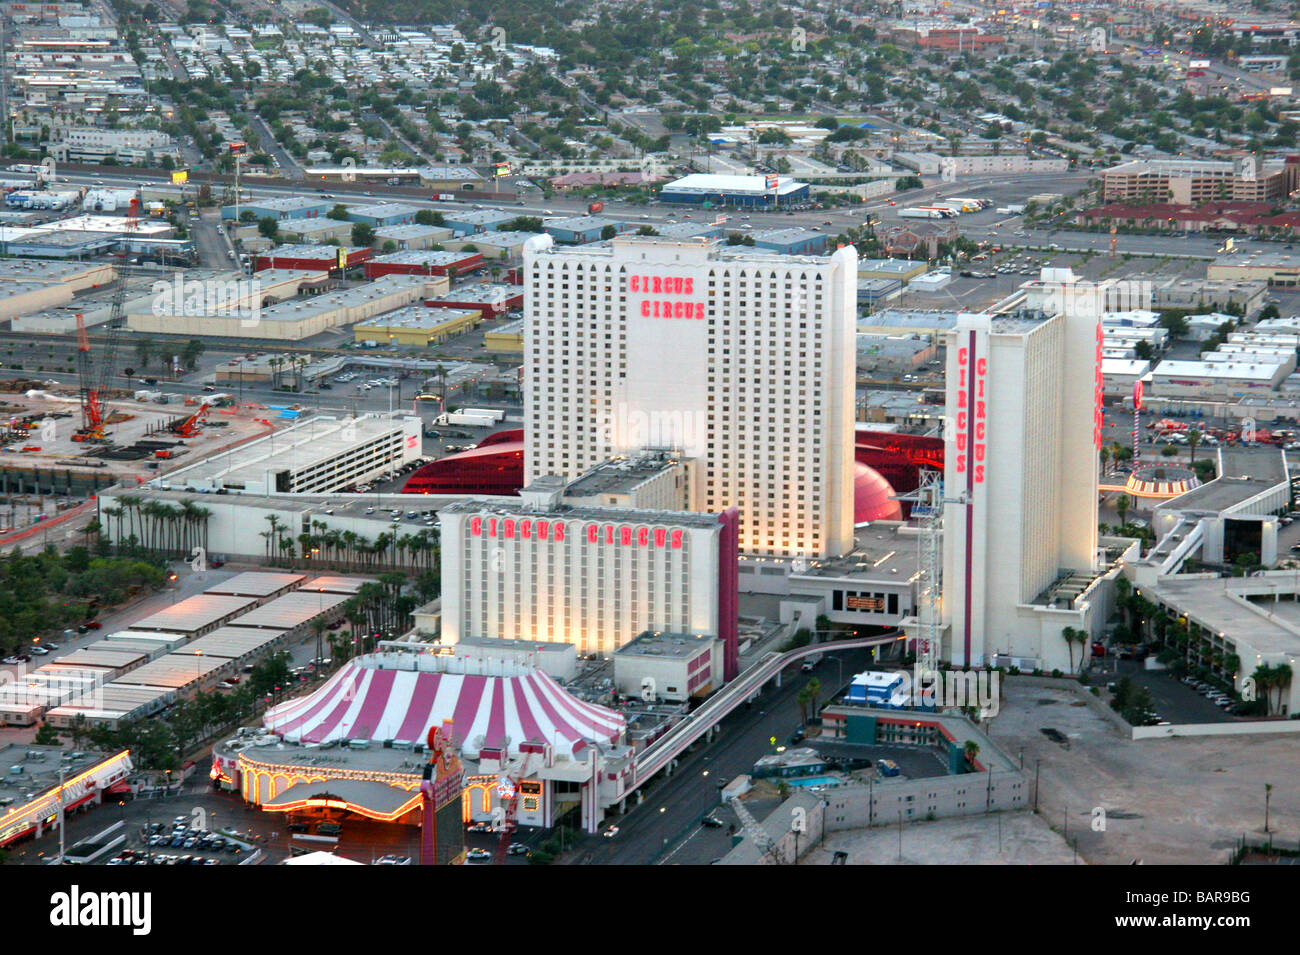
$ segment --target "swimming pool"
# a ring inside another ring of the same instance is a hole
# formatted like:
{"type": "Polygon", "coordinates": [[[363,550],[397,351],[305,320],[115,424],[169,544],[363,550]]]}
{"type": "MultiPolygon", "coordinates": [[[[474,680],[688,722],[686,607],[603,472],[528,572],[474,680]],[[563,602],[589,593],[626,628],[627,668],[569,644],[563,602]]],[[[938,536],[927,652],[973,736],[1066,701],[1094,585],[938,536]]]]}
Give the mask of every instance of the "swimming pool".
{"type": "Polygon", "coordinates": [[[784,778],[784,783],[793,788],[806,788],[817,787],[830,788],[845,785],[848,781],[840,777],[826,776],[811,776],[805,777],[784,778]]]}

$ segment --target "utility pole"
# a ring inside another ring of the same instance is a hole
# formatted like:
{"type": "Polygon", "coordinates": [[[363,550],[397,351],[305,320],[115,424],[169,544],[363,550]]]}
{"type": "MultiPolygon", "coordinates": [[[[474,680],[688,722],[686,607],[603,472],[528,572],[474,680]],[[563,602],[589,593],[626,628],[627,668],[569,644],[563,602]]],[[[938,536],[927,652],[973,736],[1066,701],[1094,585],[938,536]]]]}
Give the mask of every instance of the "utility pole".
{"type": "Polygon", "coordinates": [[[59,865],[63,865],[65,858],[65,816],[64,807],[65,803],[64,790],[65,768],[61,763],[60,768],[60,778],[58,794],[59,805],[58,810],[59,848],[59,865]]]}

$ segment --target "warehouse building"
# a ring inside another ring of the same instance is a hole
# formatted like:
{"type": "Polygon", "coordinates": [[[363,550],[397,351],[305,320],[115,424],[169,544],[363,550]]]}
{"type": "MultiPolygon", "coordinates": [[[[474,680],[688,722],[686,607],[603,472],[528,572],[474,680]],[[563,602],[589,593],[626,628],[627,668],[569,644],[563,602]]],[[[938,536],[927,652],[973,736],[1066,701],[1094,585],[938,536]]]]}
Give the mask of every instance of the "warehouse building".
{"type": "Polygon", "coordinates": [[[1221,255],[1207,266],[1206,278],[1212,280],[1264,282],[1272,286],[1295,286],[1300,283],[1300,256],[1283,252],[1257,249],[1248,251],[1221,255]]]}
{"type": "Polygon", "coordinates": [[[863,260],[859,262],[857,271],[859,279],[887,279],[897,281],[905,285],[914,278],[925,274],[928,270],[928,264],[924,261],[888,258],[863,260]]]}
{"type": "Polygon", "coordinates": [[[257,605],[258,601],[252,597],[217,595],[204,593],[189,597],[133,623],[131,629],[141,631],[157,631],[182,635],[189,640],[214,630],[257,605]]]}
{"type": "Polygon", "coordinates": [[[574,245],[579,244],[587,244],[598,241],[605,237],[603,233],[608,229],[613,229],[616,234],[624,230],[624,223],[613,219],[596,215],[583,215],[571,217],[545,220],[543,224],[547,235],[551,235],[557,243],[574,245]]]}
{"type": "Polygon", "coordinates": [[[473,309],[482,312],[485,318],[493,318],[498,317],[510,311],[522,309],[524,297],[523,289],[517,286],[484,284],[475,286],[459,287],[441,296],[425,299],[424,305],[430,307],[473,309]]]}
{"type": "Polygon", "coordinates": [[[320,271],[332,271],[341,267],[348,268],[359,266],[373,257],[373,250],[367,247],[357,247],[322,245],[283,245],[256,256],[254,269],[259,270],[272,268],[320,271]]]}
{"type": "Polygon", "coordinates": [[[487,259],[502,259],[515,258],[521,255],[524,244],[530,239],[535,238],[536,233],[517,231],[504,231],[502,232],[488,232],[463,236],[442,243],[447,249],[482,252],[487,259]]]}
{"type": "Polygon", "coordinates": [[[484,335],[484,348],[489,352],[507,354],[523,354],[524,321],[521,319],[514,322],[506,323],[488,331],[484,335]]]}
{"type": "Polygon", "coordinates": [[[234,220],[244,213],[251,213],[257,220],[272,218],[278,222],[299,219],[323,217],[331,208],[331,203],[318,198],[299,196],[292,196],[256,200],[241,204],[237,207],[233,205],[223,206],[221,210],[221,219],[226,220],[234,220]]]}
{"type": "Polygon", "coordinates": [[[189,308],[177,313],[165,302],[157,312],[130,313],[126,321],[132,330],[145,333],[252,339],[268,341],[297,341],[382,314],[446,291],[449,281],[444,277],[388,275],[367,284],[264,307],[253,313],[232,311],[213,314],[188,314],[189,308]]]}
{"type": "Polygon", "coordinates": [[[443,213],[443,225],[453,230],[456,235],[470,235],[485,232],[499,232],[506,226],[520,217],[518,215],[490,209],[477,210],[471,209],[459,209],[443,213]]]}
{"type": "Polygon", "coordinates": [[[462,251],[406,250],[379,255],[364,264],[366,278],[373,279],[392,274],[434,276],[462,276],[473,272],[482,267],[484,259],[482,254],[462,251]]]}
{"type": "Polygon", "coordinates": [[[1104,357],[1102,363],[1104,397],[1123,399],[1132,396],[1135,382],[1145,379],[1151,369],[1151,362],[1138,359],[1104,357]]]}
{"type": "Polygon", "coordinates": [[[725,228],[721,225],[706,223],[680,222],[660,224],[653,227],[660,237],[683,240],[698,239],[710,239],[721,238],[725,236],[725,228]]]}
{"type": "Polygon", "coordinates": [[[768,250],[783,254],[800,255],[820,255],[826,253],[829,243],[829,236],[812,230],[797,228],[758,230],[750,233],[756,248],[768,250]]]}
{"type": "Polygon", "coordinates": [[[484,315],[478,310],[410,306],[355,325],[353,330],[356,342],[372,341],[394,345],[425,347],[440,344],[481,324],[484,315]]]}
{"type": "Polygon", "coordinates": [[[786,176],[692,174],[662,186],[660,197],[663,202],[697,205],[709,204],[718,206],[744,208],[801,206],[807,204],[810,198],[810,186],[786,176]]]}
{"type": "Polygon", "coordinates": [[[43,282],[26,282],[8,281],[0,283],[0,321],[8,321],[29,314],[66,305],[72,301],[73,294],[71,289],[62,285],[43,282]]]}
{"type": "Polygon", "coordinates": [[[1179,361],[1161,361],[1152,372],[1150,394],[1155,397],[1176,398],[1195,398],[1204,400],[1227,399],[1276,390],[1287,374],[1287,365],[1282,363],[1179,361]]]}
{"type": "Polygon", "coordinates": [[[396,226],[413,225],[419,208],[414,206],[400,203],[376,203],[364,205],[348,207],[346,213],[349,221],[363,223],[374,228],[396,226]]]}
{"type": "Polygon", "coordinates": [[[376,228],[374,232],[376,244],[383,248],[391,241],[399,251],[428,249],[451,238],[454,233],[450,228],[417,224],[407,224],[376,228]]]}
{"type": "MultiPolygon", "coordinates": [[[[350,240],[353,223],[323,216],[316,218],[303,218],[288,220],[280,224],[277,237],[297,244],[322,245],[332,242],[345,243],[350,240]]],[[[246,246],[251,239],[245,239],[246,246]]]]}
{"type": "Polygon", "coordinates": [[[19,258],[0,259],[0,283],[26,283],[37,282],[62,285],[74,293],[109,284],[116,278],[116,272],[111,264],[92,262],[35,262],[19,258]]]}
{"type": "Polygon", "coordinates": [[[1268,293],[1268,283],[1262,280],[1173,278],[1156,284],[1152,293],[1151,307],[1160,310],[1174,309],[1223,311],[1230,305],[1242,308],[1247,316],[1254,314],[1264,306],[1268,293]]]}

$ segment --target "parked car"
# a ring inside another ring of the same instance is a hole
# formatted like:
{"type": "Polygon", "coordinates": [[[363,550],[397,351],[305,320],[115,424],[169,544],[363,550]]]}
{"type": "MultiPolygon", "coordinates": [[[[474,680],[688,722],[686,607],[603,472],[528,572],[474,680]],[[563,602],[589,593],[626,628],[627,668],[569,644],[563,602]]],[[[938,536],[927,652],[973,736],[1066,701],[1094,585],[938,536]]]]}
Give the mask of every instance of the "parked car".
{"type": "Polygon", "coordinates": [[[492,855],[487,849],[478,848],[470,848],[467,853],[467,859],[471,861],[483,861],[491,859],[492,855]]]}

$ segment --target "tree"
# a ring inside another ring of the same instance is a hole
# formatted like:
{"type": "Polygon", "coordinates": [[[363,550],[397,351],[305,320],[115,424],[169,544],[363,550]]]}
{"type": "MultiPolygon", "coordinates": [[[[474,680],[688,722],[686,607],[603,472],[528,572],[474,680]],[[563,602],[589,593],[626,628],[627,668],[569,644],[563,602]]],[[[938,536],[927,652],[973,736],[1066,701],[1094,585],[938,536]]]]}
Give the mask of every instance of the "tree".
{"type": "Polygon", "coordinates": [[[151,357],[154,357],[155,349],[155,343],[150,339],[146,338],[136,339],[135,346],[135,350],[138,363],[142,369],[148,368],[151,357]]]}
{"type": "Polygon", "coordinates": [[[278,236],[279,226],[278,220],[271,216],[266,216],[258,219],[258,231],[264,237],[270,239],[274,239],[278,236]]]}
{"type": "Polygon", "coordinates": [[[353,246],[360,247],[365,247],[370,245],[374,240],[374,229],[369,225],[362,222],[357,222],[353,224],[351,231],[351,242],[353,246]]]}
{"type": "Polygon", "coordinates": [[[444,217],[442,213],[437,211],[426,209],[421,209],[416,213],[414,222],[417,224],[436,227],[444,225],[444,217]]]}
{"type": "Polygon", "coordinates": [[[805,725],[808,721],[808,708],[812,700],[812,694],[808,686],[806,685],[797,692],[796,701],[800,710],[800,723],[805,725]]]}
{"type": "Polygon", "coordinates": [[[53,726],[46,722],[42,722],[33,740],[36,745],[47,746],[61,746],[61,741],[58,731],[53,726]]]}
{"type": "Polygon", "coordinates": [[[330,211],[326,213],[326,217],[336,221],[348,221],[348,214],[347,207],[342,204],[336,204],[330,211]]]}
{"type": "Polygon", "coordinates": [[[1131,499],[1125,494],[1120,493],[1115,502],[1115,508],[1121,524],[1126,523],[1125,518],[1128,511],[1131,505],[1131,499]]]}
{"type": "Polygon", "coordinates": [[[1075,628],[1067,626],[1062,629],[1061,634],[1062,639],[1066,642],[1069,655],[1069,664],[1070,672],[1074,671],[1073,655],[1076,631],[1075,628]]]}
{"type": "Polygon", "coordinates": [[[1190,455],[1190,461],[1194,462],[1196,449],[1201,442],[1203,437],[1202,433],[1196,429],[1191,429],[1186,432],[1186,439],[1188,444],[1190,455]]]}
{"type": "Polygon", "coordinates": [[[617,226],[610,224],[603,227],[600,234],[601,240],[608,240],[614,238],[618,233],[617,226]]]}
{"type": "Polygon", "coordinates": [[[964,744],[963,751],[966,762],[973,769],[980,749],[979,744],[973,740],[969,740],[964,744]]]}
{"type": "Polygon", "coordinates": [[[191,339],[185,346],[182,352],[182,361],[186,368],[192,371],[197,367],[199,359],[205,351],[205,345],[200,339],[191,339]]]}
{"type": "Polygon", "coordinates": [[[817,677],[810,678],[805,687],[808,691],[810,695],[810,718],[815,721],[818,717],[818,701],[822,688],[821,684],[817,677]]]}

